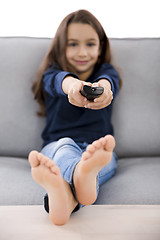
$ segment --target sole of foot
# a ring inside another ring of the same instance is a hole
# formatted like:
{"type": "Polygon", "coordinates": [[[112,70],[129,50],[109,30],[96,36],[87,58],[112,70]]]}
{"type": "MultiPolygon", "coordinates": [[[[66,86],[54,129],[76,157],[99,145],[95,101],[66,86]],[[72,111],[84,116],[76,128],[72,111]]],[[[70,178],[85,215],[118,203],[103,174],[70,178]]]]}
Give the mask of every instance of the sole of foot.
{"type": "Polygon", "coordinates": [[[31,171],[33,179],[45,189],[48,194],[49,202],[49,215],[52,222],[57,225],[64,225],[68,220],[74,208],[76,207],[77,203],[73,196],[72,192],[68,183],[62,178],[60,170],[52,160],[40,153],[36,151],[32,151],[29,155],[29,160],[31,167],[31,171]]]}
{"type": "Polygon", "coordinates": [[[80,161],[77,165],[74,172],[73,179],[74,184],[76,193],[77,200],[82,204],[85,205],[90,205],[94,203],[96,201],[97,197],[97,176],[100,170],[104,167],[111,161],[112,155],[113,150],[115,146],[115,140],[112,135],[108,135],[95,141],[87,147],[86,151],[84,152],[80,161]]]}

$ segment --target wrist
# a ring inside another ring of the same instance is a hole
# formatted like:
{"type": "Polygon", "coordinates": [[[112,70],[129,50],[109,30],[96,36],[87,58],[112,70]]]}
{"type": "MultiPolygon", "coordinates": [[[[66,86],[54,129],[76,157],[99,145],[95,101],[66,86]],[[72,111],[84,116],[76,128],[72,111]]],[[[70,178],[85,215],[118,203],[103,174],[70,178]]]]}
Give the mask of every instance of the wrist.
{"type": "Polygon", "coordinates": [[[75,83],[76,82],[79,80],[71,76],[66,76],[62,82],[62,89],[64,93],[68,95],[69,90],[71,89],[69,88],[73,88],[72,87],[75,83]]]}
{"type": "Polygon", "coordinates": [[[98,81],[100,84],[100,86],[110,88],[108,89],[112,90],[112,87],[110,81],[109,81],[106,79],[101,79],[98,81]]]}

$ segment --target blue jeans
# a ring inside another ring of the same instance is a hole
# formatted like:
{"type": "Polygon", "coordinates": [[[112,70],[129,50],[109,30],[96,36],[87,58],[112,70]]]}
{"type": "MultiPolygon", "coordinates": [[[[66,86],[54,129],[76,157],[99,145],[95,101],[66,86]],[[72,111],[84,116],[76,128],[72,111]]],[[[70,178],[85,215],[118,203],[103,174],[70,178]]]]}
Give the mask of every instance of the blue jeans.
{"type": "MultiPolygon", "coordinates": [[[[51,143],[47,145],[43,148],[41,152],[46,156],[55,162],[55,163],[60,169],[62,177],[68,182],[75,198],[77,201],[73,182],[73,176],[74,170],[77,164],[80,160],[83,152],[85,151],[87,146],[88,146],[88,143],[84,142],[82,143],[78,143],[74,142],[71,138],[66,137],[51,143]]],[[[97,179],[97,197],[98,195],[100,186],[111,178],[115,173],[117,165],[117,157],[115,153],[113,151],[112,158],[109,164],[102,169],[99,173],[97,179]]],[[[44,198],[44,206],[46,211],[49,212],[48,199],[47,193],[44,198]]],[[[77,210],[82,207],[83,207],[83,205],[79,203],[75,210],[77,210]]]]}

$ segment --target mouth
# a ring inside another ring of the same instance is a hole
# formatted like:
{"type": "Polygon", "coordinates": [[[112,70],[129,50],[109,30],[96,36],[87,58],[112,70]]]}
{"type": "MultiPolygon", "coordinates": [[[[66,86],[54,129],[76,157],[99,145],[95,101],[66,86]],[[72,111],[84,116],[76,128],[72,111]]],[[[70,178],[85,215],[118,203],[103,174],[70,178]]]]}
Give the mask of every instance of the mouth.
{"type": "Polygon", "coordinates": [[[85,65],[89,62],[86,60],[75,60],[76,64],[81,65],[85,65]]]}

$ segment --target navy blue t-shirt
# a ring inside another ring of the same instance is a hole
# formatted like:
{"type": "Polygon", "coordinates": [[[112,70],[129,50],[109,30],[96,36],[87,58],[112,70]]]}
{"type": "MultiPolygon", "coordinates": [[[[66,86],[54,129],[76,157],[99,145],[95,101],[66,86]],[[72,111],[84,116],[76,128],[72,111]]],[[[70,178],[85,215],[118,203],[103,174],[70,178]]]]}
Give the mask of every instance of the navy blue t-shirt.
{"type": "MultiPolygon", "coordinates": [[[[62,87],[62,81],[66,76],[70,75],[78,79],[78,76],[74,74],[60,70],[59,68],[50,68],[44,73],[43,78],[43,84],[45,95],[46,119],[46,125],[44,130],[42,136],[44,142],[43,146],[64,137],[68,137],[72,138],[76,142],[86,142],[91,143],[95,140],[108,134],[113,135],[113,128],[111,123],[112,105],[113,101],[109,106],[105,108],[97,110],[93,110],[81,107],[75,106],[69,103],[67,95],[63,92],[62,87]]],[[[86,82],[96,82],[101,79],[107,79],[111,84],[113,95],[113,100],[118,93],[119,89],[119,77],[117,73],[111,64],[104,63],[100,68],[94,70],[94,71],[91,75],[86,82]]]]}

